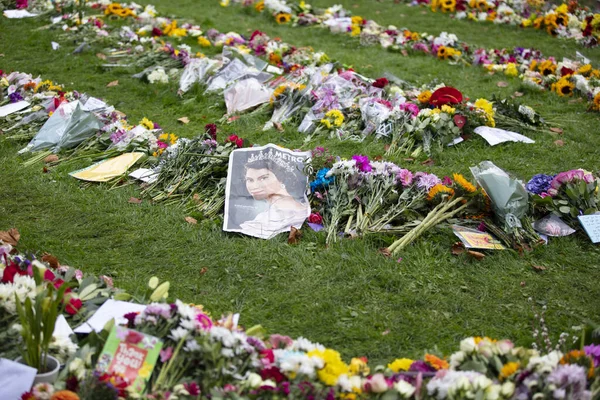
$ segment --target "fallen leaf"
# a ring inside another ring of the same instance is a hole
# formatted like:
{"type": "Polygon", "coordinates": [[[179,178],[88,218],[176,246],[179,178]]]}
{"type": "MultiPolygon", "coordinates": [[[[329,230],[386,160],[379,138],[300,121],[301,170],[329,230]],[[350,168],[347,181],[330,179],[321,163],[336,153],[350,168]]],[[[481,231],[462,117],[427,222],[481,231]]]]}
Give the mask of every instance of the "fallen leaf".
{"type": "Polygon", "coordinates": [[[429,13],[426,11],[421,11],[422,16],[423,15],[427,15],[429,13]]]}
{"type": "Polygon", "coordinates": [[[0,53],[0,57],[4,57],[6,56],[2,53],[1,55],[0,53]]]}
{"type": "Polygon", "coordinates": [[[52,154],[43,159],[45,163],[55,162],[59,160],[59,157],[57,155],[53,154],[52,154]]]}
{"type": "Polygon", "coordinates": [[[384,158],[380,155],[378,155],[372,158],[374,159],[372,160],[377,161],[382,161],[383,159],[384,158]]]}
{"type": "Polygon", "coordinates": [[[388,335],[390,332],[390,330],[388,329],[382,332],[382,336],[388,335]]]}
{"type": "Polygon", "coordinates": [[[553,128],[549,128],[549,130],[555,133],[562,134],[564,132],[562,128],[552,127],[553,128]]]}
{"type": "Polygon", "coordinates": [[[42,257],[41,261],[48,263],[51,268],[54,269],[55,269],[61,266],[57,258],[54,256],[48,253],[45,253],[42,257]]]}
{"type": "Polygon", "coordinates": [[[47,167],[45,166],[44,165],[42,172],[44,173],[48,173],[49,171],[47,167]]]}
{"type": "Polygon", "coordinates": [[[387,248],[381,248],[377,251],[381,254],[386,257],[391,257],[391,251],[387,248]]]}
{"type": "Polygon", "coordinates": [[[138,204],[142,203],[142,200],[138,198],[134,197],[131,197],[128,201],[128,203],[133,204],[138,204]]]}
{"type": "Polygon", "coordinates": [[[520,284],[521,287],[525,287],[526,286],[526,282],[525,281],[521,281],[520,284]]]}
{"type": "Polygon", "coordinates": [[[193,224],[193,225],[197,224],[197,220],[195,218],[188,216],[189,217],[185,217],[185,221],[189,223],[189,224],[193,224]]]}
{"type": "Polygon", "coordinates": [[[402,48],[401,53],[402,55],[406,57],[408,56],[408,54],[407,50],[403,49],[402,48]]]}
{"type": "Polygon", "coordinates": [[[469,250],[467,250],[467,254],[472,257],[478,260],[479,261],[485,258],[485,254],[484,254],[480,252],[469,250]]]}
{"type": "Polygon", "coordinates": [[[179,118],[178,121],[182,122],[184,124],[188,124],[190,121],[188,117],[181,117],[183,118],[179,118]]]}
{"type": "Polygon", "coordinates": [[[292,245],[297,244],[298,244],[302,235],[302,232],[298,229],[292,226],[288,237],[288,244],[292,245]]]}
{"type": "Polygon", "coordinates": [[[20,238],[20,234],[18,230],[16,228],[12,228],[7,231],[0,231],[0,239],[1,241],[14,247],[16,247],[20,238]]]}
{"type": "Polygon", "coordinates": [[[101,53],[98,53],[96,54],[97,58],[98,58],[102,60],[106,60],[107,58],[105,54],[101,53]]]}
{"type": "Polygon", "coordinates": [[[536,265],[532,265],[533,269],[538,272],[540,272],[546,270],[546,267],[544,266],[536,265]]]}
{"type": "Polygon", "coordinates": [[[563,140],[556,140],[555,142],[554,140],[554,144],[559,147],[565,146],[563,145],[565,144],[563,140]]]}
{"type": "Polygon", "coordinates": [[[452,246],[451,250],[451,254],[454,255],[459,255],[464,253],[465,252],[465,248],[463,243],[461,242],[455,242],[452,246]]]}
{"type": "Polygon", "coordinates": [[[508,87],[509,85],[508,83],[504,81],[501,81],[497,83],[497,86],[500,87],[508,87]]]}
{"type": "Polygon", "coordinates": [[[275,127],[277,131],[282,132],[284,131],[284,129],[281,123],[277,122],[274,122],[273,124],[275,127]]]}
{"type": "Polygon", "coordinates": [[[203,267],[200,271],[200,275],[203,275],[207,273],[208,269],[205,267],[203,267]]]}
{"type": "Polygon", "coordinates": [[[389,150],[390,146],[389,144],[385,144],[384,146],[384,150],[387,152],[389,150]]]}
{"type": "Polygon", "coordinates": [[[435,164],[434,160],[430,158],[428,158],[428,159],[421,163],[421,165],[432,166],[435,164]]]}
{"type": "Polygon", "coordinates": [[[114,80],[116,81],[109,82],[106,87],[113,87],[118,86],[119,82],[118,80],[114,80]]]}
{"type": "Polygon", "coordinates": [[[520,97],[524,96],[524,93],[516,91],[513,95],[516,97],[520,97]]]}

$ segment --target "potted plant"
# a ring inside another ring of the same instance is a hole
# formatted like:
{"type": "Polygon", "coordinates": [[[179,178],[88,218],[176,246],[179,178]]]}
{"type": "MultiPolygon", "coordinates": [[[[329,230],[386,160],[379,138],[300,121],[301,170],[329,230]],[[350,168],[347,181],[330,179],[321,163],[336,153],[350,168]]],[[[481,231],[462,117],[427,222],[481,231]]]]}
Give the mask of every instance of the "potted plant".
{"type": "Polygon", "coordinates": [[[34,385],[41,382],[53,383],[57,379],[60,365],[57,359],[49,355],[49,349],[57,318],[63,307],[63,297],[68,285],[64,284],[57,290],[51,282],[44,281],[39,270],[34,267],[34,277],[41,291],[37,294],[33,301],[28,296],[23,303],[16,295],[16,308],[21,326],[20,334],[23,340],[23,345],[20,349],[22,355],[17,361],[37,369],[38,373],[34,381],[34,385]]]}

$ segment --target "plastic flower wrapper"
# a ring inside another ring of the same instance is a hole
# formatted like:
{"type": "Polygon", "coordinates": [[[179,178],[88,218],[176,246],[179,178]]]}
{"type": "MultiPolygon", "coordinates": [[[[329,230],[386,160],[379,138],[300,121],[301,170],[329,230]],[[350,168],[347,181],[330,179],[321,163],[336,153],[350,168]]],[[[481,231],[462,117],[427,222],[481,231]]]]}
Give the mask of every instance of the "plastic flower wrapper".
{"type": "Polygon", "coordinates": [[[260,82],[265,82],[271,78],[271,74],[264,72],[267,66],[267,63],[253,56],[244,53],[233,47],[224,47],[222,54],[223,59],[227,61],[222,68],[215,72],[213,76],[208,80],[206,92],[220,91],[234,84],[239,80],[243,78],[254,77],[260,82]]]}
{"type": "Polygon", "coordinates": [[[215,70],[219,68],[219,61],[206,57],[202,58],[194,58],[184,69],[179,82],[179,93],[184,93],[188,91],[194,83],[204,83],[208,76],[214,72],[215,70]]]}
{"type": "Polygon", "coordinates": [[[276,87],[271,96],[271,103],[274,108],[274,110],[270,120],[266,122],[262,130],[265,131],[271,129],[277,124],[281,124],[300,113],[303,107],[309,102],[307,85],[303,83],[307,79],[301,79],[296,82],[285,82],[276,87]]]}
{"type": "MultiPolygon", "coordinates": [[[[477,182],[485,191],[491,202],[494,214],[502,225],[505,233],[509,235],[510,241],[506,244],[519,246],[528,245],[528,243],[535,243],[541,240],[531,227],[531,223],[526,215],[529,209],[528,194],[522,182],[514,178],[512,178],[504,171],[489,161],[485,161],[470,169],[477,182]]],[[[506,242],[506,238],[502,236],[500,238],[506,242]]]]}
{"type": "Polygon", "coordinates": [[[368,135],[372,133],[383,123],[389,118],[392,110],[392,106],[391,103],[380,98],[368,97],[370,98],[363,98],[359,100],[359,105],[361,112],[362,120],[365,127],[362,132],[363,135],[368,135]]]}

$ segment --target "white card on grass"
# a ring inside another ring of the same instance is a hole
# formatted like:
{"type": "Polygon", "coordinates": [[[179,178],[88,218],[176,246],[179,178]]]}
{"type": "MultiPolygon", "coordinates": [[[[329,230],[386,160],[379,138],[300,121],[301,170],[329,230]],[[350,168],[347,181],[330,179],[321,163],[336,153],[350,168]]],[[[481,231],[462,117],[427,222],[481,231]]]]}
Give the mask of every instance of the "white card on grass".
{"type": "Polygon", "coordinates": [[[525,136],[518,133],[496,128],[489,127],[485,126],[480,126],[475,128],[474,132],[482,137],[492,146],[505,142],[521,142],[530,144],[536,142],[531,139],[525,136]]]}
{"type": "Polygon", "coordinates": [[[600,243],[600,214],[592,214],[590,215],[584,215],[578,216],[579,221],[585,230],[589,237],[592,243],[600,243]]]}
{"type": "Polygon", "coordinates": [[[11,103],[0,107],[0,117],[4,117],[13,113],[21,110],[24,109],[30,105],[30,103],[26,101],[22,100],[15,103],[11,103]]]}

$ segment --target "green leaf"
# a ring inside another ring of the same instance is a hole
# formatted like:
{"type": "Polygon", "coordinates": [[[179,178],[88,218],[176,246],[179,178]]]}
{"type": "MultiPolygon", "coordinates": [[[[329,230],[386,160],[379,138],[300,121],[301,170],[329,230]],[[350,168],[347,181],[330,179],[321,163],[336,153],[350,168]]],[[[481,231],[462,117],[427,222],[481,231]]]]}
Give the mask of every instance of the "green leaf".
{"type": "Polygon", "coordinates": [[[471,360],[464,363],[459,367],[460,370],[465,371],[474,371],[479,372],[485,374],[487,370],[487,369],[484,363],[476,361],[471,360]]]}
{"type": "Polygon", "coordinates": [[[87,285],[84,289],[79,292],[79,298],[83,301],[88,300],[96,296],[89,296],[97,289],[98,285],[96,283],[92,283],[94,284],[87,285]]]}
{"type": "Polygon", "coordinates": [[[571,210],[571,208],[567,206],[561,206],[557,209],[563,214],[570,214],[571,210]]]}

